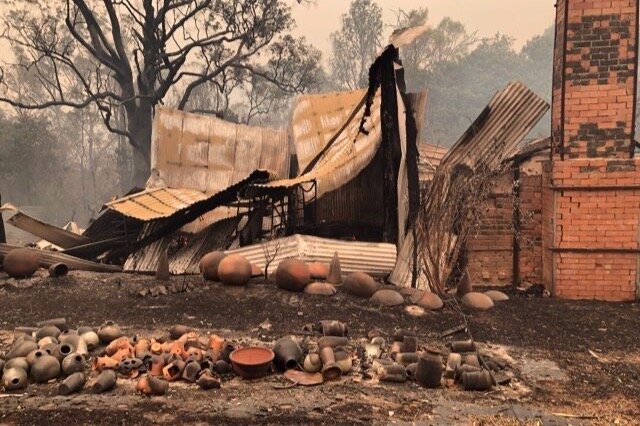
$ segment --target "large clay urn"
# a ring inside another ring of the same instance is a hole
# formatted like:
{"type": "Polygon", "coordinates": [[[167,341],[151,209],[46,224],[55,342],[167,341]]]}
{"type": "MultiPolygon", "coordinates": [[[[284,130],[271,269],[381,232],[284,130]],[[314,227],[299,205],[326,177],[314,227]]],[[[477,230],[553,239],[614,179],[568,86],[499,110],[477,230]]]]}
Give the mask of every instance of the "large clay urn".
{"type": "Polygon", "coordinates": [[[227,256],[221,260],[218,266],[218,275],[220,280],[224,285],[233,286],[242,286],[248,283],[251,278],[251,274],[252,270],[250,262],[243,256],[237,254],[233,254],[227,256]]]}
{"type": "Polygon", "coordinates": [[[37,383],[45,383],[60,376],[61,367],[60,362],[54,357],[49,354],[38,357],[30,369],[30,374],[37,383]]]}
{"type": "Polygon", "coordinates": [[[276,283],[279,288],[290,291],[299,292],[303,291],[307,284],[310,282],[311,276],[309,269],[305,262],[297,259],[286,259],[279,264],[276,273],[276,283]]]}
{"type": "Polygon", "coordinates": [[[99,338],[103,343],[107,344],[116,339],[124,335],[121,329],[115,322],[111,321],[107,321],[99,328],[98,333],[99,338]]]}
{"type": "Polygon", "coordinates": [[[298,365],[302,363],[303,352],[297,342],[288,337],[284,337],[276,341],[273,350],[275,355],[274,362],[277,368],[283,371],[297,367],[298,365]]]}
{"type": "Polygon", "coordinates": [[[216,281],[220,280],[218,273],[219,262],[226,257],[225,253],[219,251],[215,251],[206,254],[200,261],[199,266],[200,271],[202,275],[205,280],[216,281]]]}
{"type": "Polygon", "coordinates": [[[350,294],[365,298],[370,298],[378,290],[378,286],[372,277],[365,273],[361,272],[353,272],[346,277],[343,282],[343,287],[344,291],[350,294]]]}
{"type": "Polygon", "coordinates": [[[439,355],[426,353],[419,356],[416,374],[416,381],[422,386],[428,388],[435,388],[440,387],[442,375],[442,361],[439,355]]]}
{"type": "Polygon", "coordinates": [[[30,277],[36,272],[39,266],[39,257],[37,253],[31,250],[22,248],[18,248],[10,251],[5,255],[3,262],[3,269],[10,277],[18,279],[30,277]]]}

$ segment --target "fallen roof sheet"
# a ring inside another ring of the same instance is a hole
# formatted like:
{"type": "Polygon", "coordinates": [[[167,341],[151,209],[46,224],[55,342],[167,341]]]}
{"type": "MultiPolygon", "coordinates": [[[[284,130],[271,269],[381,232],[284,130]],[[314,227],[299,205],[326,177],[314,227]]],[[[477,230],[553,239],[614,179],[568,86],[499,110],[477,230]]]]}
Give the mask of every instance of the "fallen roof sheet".
{"type": "Polygon", "coordinates": [[[426,182],[432,180],[438,166],[446,154],[448,150],[446,147],[420,142],[418,146],[419,155],[418,160],[418,164],[419,178],[420,182],[426,182]]]}
{"type": "Polygon", "coordinates": [[[107,207],[125,216],[144,221],[156,220],[170,217],[197,202],[208,198],[204,193],[194,189],[174,188],[156,188],[146,190],[111,202],[107,203],[107,207]]]}
{"type": "MultiPolygon", "coordinates": [[[[356,108],[331,139],[332,144],[309,171],[295,178],[278,180],[264,184],[254,185],[254,187],[270,189],[281,188],[288,188],[307,183],[316,182],[316,193],[318,198],[329,192],[338,189],[359,174],[370,162],[379,148],[381,141],[380,105],[381,101],[380,88],[374,98],[371,114],[366,120],[364,126],[367,133],[363,133],[359,131],[361,121],[365,112],[364,102],[358,103],[356,108]]],[[[353,96],[353,92],[345,92],[343,96],[353,96]]],[[[308,99],[310,104],[321,99],[308,99]]]]}
{"type": "MultiPolygon", "coordinates": [[[[70,270],[80,270],[96,272],[118,272],[123,270],[120,266],[99,263],[79,258],[62,253],[52,251],[26,248],[38,255],[40,266],[47,268],[53,264],[58,263],[63,263],[67,265],[70,270]]],[[[0,257],[4,257],[11,250],[19,248],[23,249],[25,247],[0,243],[0,257]]]]}
{"type": "Polygon", "coordinates": [[[425,25],[419,26],[403,28],[394,30],[394,31],[389,38],[389,44],[391,44],[398,48],[409,44],[415,41],[419,37],[425,33],[426,33],[429,28],[425,25]]]}
{"type": "Polygon", "coordinates": [[[266,266],[265,248],[274,258],[269,267],[269,273],[275,272],[279,263],[288,258],[297,258],[309,262],[317,261],[328,265],[331,261],[335,252],[339,255],[342,273],[349,273],[358,271],[367,273],[375,276],[385,276],[390,273],[394,266],[397,252],[395,244],[346,241],[329,239],[305,235],[297,234],[290,236],[232,250],[225,252],[231,254],[240,254],[246,258],[253,264],[264,270],[266,266]]]}
{"type": "Polygon", "coordinates": [[[88,243],[90,240],[86,237],[62,228],[43,222],[28,215],[22,212],[16,207],[8,202],[0,207],[0,211],[12,211],[16,213],[6,222],[20,229],[45,240],[61,248],[69,248],[88,243]]]}

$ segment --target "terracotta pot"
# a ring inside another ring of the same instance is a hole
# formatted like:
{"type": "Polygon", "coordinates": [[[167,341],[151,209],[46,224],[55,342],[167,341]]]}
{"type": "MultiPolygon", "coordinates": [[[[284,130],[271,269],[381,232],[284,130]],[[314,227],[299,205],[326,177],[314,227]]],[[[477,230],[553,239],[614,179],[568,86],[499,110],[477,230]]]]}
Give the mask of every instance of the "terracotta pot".
{"type": "Polygon", "coordinates": [[[403,352],[409,352],[407,353],[417,352],[418,346],[417,336],[404,336],[402,343],[402,348],[403,352]]]}
{"type": "Polygon", "coordinates": [[[100,372],[106,369],[116,369],[118,365],[118,361],[117,361],[110,357],[106,356],[98,357],[93,359],[92,366],[92,370],[100,372]]]}
{"type": "Polygon", "coordinates": [[[451,342],[451,351],[457,353],[463,353],[474,352],[476,349],[476,347],[473,340],[469,339],[470,340],[459,341],[455,341],[451,342]]]}
{"type": "Polygon", "coordinates": [[[222,349],[224,345],[224,339],[219,336],[215,335],[213,335],[209,338],[208,347],[216,357],[216,359],[219,359],[222,349]]]}
{"type": "Polygon", "coordinates": [[[82,335],[89,332],[94,331],[92,327],[88,326],[79,326],[76,331],[78,335],[82,335]]]}
{"type": "Polygon", "coordinates": [[[309,353],[305,358],[303,364],[303,368],[305,372],[313,373],[320,372],[322,368],[322,362],[318,353],[309,353]]]}
{"type": "Polygon", "coordinates": [[[346,374],[351,371],[353,364],[353,360],[348,352],[345,348],[341,347],[335,347],[334,350],[334,356],[336,363],[341,370],[342,374],[346,374]]]}
{"type": "Polygon", "coordinates": [[[67,275],[69,271],[69,267],[64,263],[57,263],[53,264],[48,268],[49,276],[55,278],[61,277],[67,275]]]}
{"type": "Polygon", "coordinates": [[[342,274],[341,270],[341,266],[339,256],[337,251],[335,251],[329,266],[329,272],[326,281],[329,283],[337,285],[341,284],[342,274]]]}
{"type": "Polygon", "coordinates": [[[406,366],[413,363],[417,363],[419,358],[418,354],[414,352],[404,352],[402,353],[397,353],[395,357],[396,362],[405,366],[406,366]]]}
{"type": "Polygon", "coordinates": [[[88,350],[92,350],[96,349],[99,345],[100,344],[100,340],[97,333],[92,330],[85,332],[81,334],[80,335],[85,342],[88,350]]]}
{"type": "Polygon", "coordinates": [[[219,360],[215,362],[215,373],[222,375],[224,375],[229,374],[232,370],[230,363],[224,360],[219,360]]]}
{"type": "Polygon", "coordinates": [[[264,271],[258,266],[252,263],[251,266],[251,274],[252,278],[264,276],[264,271]]]}
{"type": "Polygon", "coordinates": [[[336,295],[337,291],[336,287],[332,284],[319,282],[312,282],[305,286],[304,293],[308,294],[324,296],[331,296],[336,295]]]}
{"type": "Polygon", "coordinates": [[[208,370],[204,370],[203,374],[199,377],[197,381],[197,385],[203,390],[218,389],[221,385],[219,377],[214,376],[212,372],[208,370]]]}
{"type": "Polygon", "coordinates": [[[129,349],[131,346],[129,340],[126,336],[123,336],[111,341],[105,348],[105,353],[109,356],[113,355],[122,349],[129,349]]]}
{"type": "Polygon", "coordinates": [[[378,289],[378,285],[370,275],[360,272],[355,272],[350,274],[346,277],[342,286],[345,292],[359,297],[370,298],[378,289]]]}
{"type": "Polygon", "coordinates": [[[118,363],[117,371],[124,375],[130,375],[133,371],[137,372],[143,365],[143,361],[137,358],[127,357],[123,359],[118,363]]]}
{"type": "Polygon", "coordinates": [[[187,359],[191,359],[195,360],[200,363],[203,359],[203,351],[200,349],[196,347],[191,347],[185,351],[185,357],[186,355],[185,362],[187,359]]]}
{"type": "Polygon", "coordinates": [[[4,388],[8,391],[19,390],[25,389],[28,385],[28,379],[26,371],[23,369],[15,367],[6,368],[3,373],[2,380],[4,388]]]}
{"type": "Polygon", "coordinates": [[[129,347],[120,349],[114,354],[110,356],[114,361],[120,362],[126,358],[130,358],[134,356],[133,350],[130,345],[129,347]]]}
{"type": "Polygon", "coordinates": [[[4,370],[7,370],[11,368],[18,368],[28,372],[30,368],[29,362],[28,364],[26,357],[15,357],[17,358],[13,358],[6,361],[3,367],[4,370]]]}
{"type": "Polygon", "coordinates": [[[149,359],[149,363],[147,364],[147,368],[151,376],[163,376],[163,369],[165,366],[165,362],[164,358],[160,355],[154,355],[149,359]]]}
{"type": "Polygon", "coordinates": [[[450,353],[448,356],[447,360],[446,371],[446,375],[449,377],[453,377],[455,373],[455,372],[462,363],[462,358],[460,354],[456,353],[450,353]]]}
{"type": "Polygon", "coordinates": [[[56,378],[60,375],[61,368],[60,363],[56,358],[50,355],[39,356],[30,369],[30,374],[36,383],[45,383],[56,378]]]}
{"type": "Polygon", "coordinates": [[[45,345],[41,348],[41,349],[47,352],[49,355],[56,356],[59,344],[53,343],[49,343],[45,345]]]}
{"type": "Polygon", "coordinates": [[[136,390],[146,395],[159,396],[165,395],[167,392],[169,387],[169,383],[167,381],[153,377],[142,377],[136,386],[136,390]]]}
{"type": "Polygon", "coordinates": [[[400,305],[404,303],[404,297],[398,292],[394,290],[386,289],[382,289],[375,292],[371,297],[371,302],[381,305],[388,306],[396,306],[400,305]]]}
{"type": "Polygon", "coordinates": [[[282,289],[295,292],[301,292],[310,281],[311,277],[309,269],[305,262],[295,259],[290,258],[283,261],[278,265],[276,272],[276,285],[282,289]]]}
{"type": "Polygon", "coordinates": [[[187,333],[188,333],[194,330],[193,329],[185,325],[179,324],[177,324],[172,326],[169,330],[169,335],[170,339],[175,340],[179,339],[181,337],[187,333]]]}
{"type": "Polygon", "coordinates": [[[27,249],[20,248],[11,250],[4,256],[3,265],[3,269],[10,277],[18,279],[30,277],[36,272],[39,267],[39,257],[36,251],[27,249]]]}
{"type": "Polygon", "coordinates": [[[378,374],[380,381],[402,383],[407,380],[407,373],[405,367],[401,365],[392,364],[392,365],[383,366],[379,369],[378,374]]]}
{"type": "Polygon", "coordinates": [[[136,357],[141,359],[142,355],[148,353],[150,349],[151,344],[150,340],[146,339],[139,339],[135,344],[134,348],[134,352],[136,357]]]}
{"type": "Polygon", "coordinates": [[[163,351],[163,345],[159,342],[152,340],[151,342],[150,351],[152,354],[157,355],[161,354],[163,351]]]}
{"type": "Polygon", "coordinates": [[[184,369],[183,368],[182,378],[188,382],[195,383],[197,379],[198,375],[202,369],[200,364],[197,361],[193,360],[186,363],[184,369]]]}
{"type": "Polygon", "coordinates": [[[335,355],[332,347],[327,346],[321,349],[319,354],[323,364],[322,370],[321,370],[323,379],[326,381],[334,380],[340,377],[342,373],[342,371],[336,363],[335,359],[335,355]]]}
{"type": "Polygon", "coordinates": [[[86,382],[86,375],[82,372],[74,372],[67,377],[60,385],[57,392],[61,395],[69,395],[73,393],[79,392],[84,386],[86,382]]]}
{"type": "Polygon", "coordinates": [[[460,382],[462,381],[462,377],[465,373],[472,372],[479,372],[483,370],[479,367],[474,366],[466,364],[461,364],[463,365],[460,365],[456,368],[454,377],[456,382],[460,382]]]}
{"type": "Polygon", "coordinates": [[[508,301],[509,297],[504,293],[500,291],[494,290],[489,290],[484,293],[484,294],[488,296],[490,298],[495,302],[508,301]]]}
{"type": "Polygon", "coordinates": [[[426,353],[419,356],[418,365],[416,373],[416,381],[422,386],[428,388],[436,388],[440,386],[442,378],[442,361],[440,356],[426,353]]]}
{"type": "Polygon", "coordinates": [[[66,375],[70,375],[77,372],[83,372],[86,366],[86,362],[84,358],[81,354],[77,353],[72,353],[64,358],[61,364],[62,372],[66,375]]]}
{"type": "Polygon", "coordinates": [[[491,389],[492,385],[492,378],[489,372],[485,370],[481,371],[473,372],[466,372],[462,374],[462,381],[464,389],[470,391],[486,391],[491,389]]]}
{"type": "Polygon", "coordinates": [[[184,360],[178,359],[166,365],[163,369],[163,376],[165,380],[170,381],[174,381],[180,378],[182,375],[185,365],[184,360]]]}
{"type": "Polygon", "coordinates": [[[324,336],[346,336],[348,333],[348,327],[346,323],[334,320],[321,320],[320,323],[320,328],[324,336]]]}
{"type": "Polygon", "coordinates": [[[76,352],[82,355],[88,355],[88,348],[86,343],[82,337],[74,333],[73,334],[69,334],[63,337],[61,333],[60,343],[64,343],[68,344],[72,346],[76,352]]]}
{"type": "Polygon", "coordinates": [[[39,340],[45,337],[49,337],[58,338],[58,337],[61,333],[61,331],[57,326],[53,325],[46,325],[42,327],[41,327],[36,331],[35,336],[35,340],[39,340]]]}
{"type": "Polygon", "coordinates": [[[417,369],[418,364],[417,363],[412,363],[406,366],[406,370],[407,378],[411,380],[415,380],[416,379],[417,369]]]}
{"type": "Polygon", "coordinates": [[[247,284],[251,278],[251,265],[249,261],[241,255],[235,254],[227,256],[220,261],[218,268],[218,276],[224,285],[233,286],[242,286],[247,284]]]}
{"type": "Polygon", "coordinates": [[[235,350],[235,346],[231,343],[225,341],[222,350],[220,354],[220,358],[228,363],[230,363],[230,357],[231,353],[235,350]]]}
{"type": "Polygon", "coordinates": [[[37,343],[38,347],[42,349],[45,345],[51,344],[55,344],[56,345],[59,343],[57,339],[54,337],[49,336],[45,337],[41,338],[43,339],[39,339],[37,343]]]}
{"type": "Polygon", "coordinates": [[[26,357],[31,352],[38,349],[38,346],[36,342],[28,340],[24,340],[14,344],[10,351],[7,353],[6,358],[9,359],[22,357],[26,357]]]}
{"type": "Polygon", "coordinates": [[[442,308],[444,304],[441,298],[436,294],[429,291],[425,291],[415,295],[413,295],[417,297],[412,298],[413,303],[425,309],[432,310],[438,310],[442,308]]]}
{"type": "Polygon", "coordinates": [[[329,266],[323,263],[317,262],[313,262],[308,264],[308,268],[310,273],[311,278],[316,279],[325,280],[329,274],[329,266]]]}
{"type": "Polygon", "coordinates": [[[220,280],[218,272],[219,263],[227,256],[223,252],[215,251],[209,253],[202,257],[199,264],[199,269],[202,275],[205,280],[218,281],[220,280]]]}
{"type": "Polygon", "coordinates": [[[116,339],[120,337],[124,334],[119,326],[115,322],[111,321],[106,321],[98,330],[98,335],[100,339],[103,343],[107,344],[116,339]]]}
{"type": "Polygon", "coordinates": [[[389,349],[389,353],[391,358],[394,359],[397,354],[402,352],[403,350],[403,343],[399,341],[393,341],[389,349]]]}
{"type": "Polygon", "coordinates": [[[461,300],[463,305],[471,309],[484,311],[493,308],[494,304],[492,300],[486,295],[482,293],[474,292],[469,292],[463,296],[461,300]]]}
{"type": "Polygon", "coordinates": [[[113,370],[103,370],[100,374],[96,379],[92,386],[91,391],[96,394],[105,392],[110,390],[116,385],[117,379],[117,373],[113,370]]]}
{"type": "Polygon", "coordinates": [[[44,350],[40,349],[36,349],[28,354],[26,358],[30,366],[33,366],[37,360],[41,357],[45,355],[50,356],[50,354],[44,350]]]}
{"type": "Polygon", "coordinates": [[[243,378],[248,380],[262,377],[268,374],[275,356],[274,352],[268,348],[260,347],[246,347],[244,348],[240,348],[231,353],[230,358],[234,371],[243,378]]]}
{"type": "Polygon", "coordinates": [[[302,363],[303,352],[298,343],[288,337],[284,337],[278,340],[277,340],[273,348],[273,351],[275,355],[274,363],[277,368],[282,371],[295,368],[302,363]]]}
{"type": "Polygon", "coordinates": [[[478,357],[475,353],[470,353],[472,354],[467,354],[463,356],[462,355],[462,360],[463,364],[470,365],[477,367],[481,367],[478,357]]]}
{"type": "Polygon", "coordinates": [[[324,336],[318,340],[318,347],[321,349],[325,347],[329,347],[344,346],[348,345],[348,338],[339,336],[324,336]]]}

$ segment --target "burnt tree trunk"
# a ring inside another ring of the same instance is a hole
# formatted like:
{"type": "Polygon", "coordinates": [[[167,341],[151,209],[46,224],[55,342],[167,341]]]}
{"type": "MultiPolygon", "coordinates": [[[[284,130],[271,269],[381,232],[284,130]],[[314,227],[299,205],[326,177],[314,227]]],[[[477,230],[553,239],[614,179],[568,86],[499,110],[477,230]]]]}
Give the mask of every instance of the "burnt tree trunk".
{"type": "Polygon", "coordinates": [[[129,133],[129,141],[133,149],[133,165],[134,171],[133,182],[135,186],[143,188],[150,175],[151,145],[152,129],[153,111],[153,107],[149,101],[139,100],[136,105],[127,107],[127,129],[129,133]]]}

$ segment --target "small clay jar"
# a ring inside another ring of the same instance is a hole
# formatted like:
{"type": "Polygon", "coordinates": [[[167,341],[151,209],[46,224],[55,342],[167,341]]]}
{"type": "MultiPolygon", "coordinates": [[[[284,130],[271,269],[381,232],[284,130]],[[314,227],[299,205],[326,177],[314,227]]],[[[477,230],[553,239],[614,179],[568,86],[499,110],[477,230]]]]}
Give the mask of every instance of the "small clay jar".
{"type": "Polygon", "coordinates": [[[351,371],[353,364],[353,360],[347,350],[343,347],[335,347],[334,350],[334,356],[337,364],[343,375],[351,371]]]}
{"type": "Polygon", "coordinates": [[[311,353],[306,356],[304,360],[303,367],[304,371],[311,373],[316,373],[321,371],[322,367],[322,362],[318,353],[311,353]]]}
{"type": "Polygon", "coordinates": [[[127,349],[128,351],[131,347],[129,340],[126,336],[122,336],[118,338],[111,341],[105,348],[105,352],[108,356],[112,356],[122,349],[127,349]]]}
{"type": "Polygon", "coordinates": [[[204,370],[196,382],[199,387],[204,390],[207,390],[220,388],[221,384],[220,383],[220,379],[213,374],[210,370],[204,370]]]}
{"type": "Polygon", "coordinates": [[[36,331],[35,336],[35,340],[39,340],[45,337],[49,337],[58,338],[61,333],[60,329],[57,326],[50,324],[42,326],[36,331]]]}
{"type": "Polygon", "coordinates": [[[167,381],[153,377],[146,376],[141,378],[138,382],[136,386],[136,390],[146,395],[157,396],[161,396],[166,394],[170,385],[167,381]]]}
{"type": "Polygon", "coordinates": [[[49,356],[50,354],[48,353],[44,350],[40,349],[36,349],[28,354],[26,358],[29,365],[33,366],[37,360],[41,357],[45,355],[49,356]]]}
{"type": "Polygon", "coordinates": [[[177,340],[184,335],[192,331],[193,331],[193,329],[185,325],[177,324],[178,325],[173,325],[169,330],[169,338],[173,340],[177,340]]]}
{"type": "Polygon", "coordinates": [[[200,364],[196,360],[192,360],[186,363],[182,374],[182,378],[188,382],[195,383],[197,379],[198,375],[202,369],[200,364]]]}
{"type": "Polygon", "coordinates": [[[224,375],[229,374],[232,370],[231,364],[226,361],[221,359],[221,360],[216,361],[215,366],[215,373],[219,374],[220,375],[224,375]]]}
{"type": "Polygon", "coordinates": [[[18,368],[28,372],[30,368],[29,362],[28,364],[26,357],[15,357],[17,358],[13,358],[6,361],[3,367],[3,370],[7,370],[11,368],[18,368]]]}
{"type": "Polygon", "coordinates": [[[2,377],[2,382],[4,387],[6,391],[20,390],[25,389],[28,385],[28,380],[27,373],[24,369],[15,367],[11,367],[4,370],[2,377]]]}
{"type": "Polygon", "coordinates": [[[396,362],[405,366],[406,366],[413,363],[417,363],[419,359],[418,353],[414,352],[403,352],[401,353],[397,353],[395,358],[396,362]]]}
{"type": "Polygon", "coordinates": [[[102,371],[96,379],[92,386],[91,391],[96,394],[105,392],[111,389],[116,385],[117,379],[117,373],[113,370],[107,369],[102,371]]]}
{"type": "Polygon", "coordinates": [[[68,343],[62,343],[58,345],[57,344],[55,351],[51,355],[58,359],[59,362],[62,362],[63,359],[70,354],[75,352],[75,349],[72,344],[68,343]]]}
{"type": "Polygon", "coordinates": [[[320,349],[320,357],[323,363],[322,372],[323,379],[327,381],[334,380],[340,377],[342,373],[342,371],[336,363],[335,359],[335,355],[332,347],[327,346],[320,349]]]}
{"type": "Polygon", "coordinates": [[[96,349],[99,345],[100,344],[100,340],[98,335],[95,331],[91,330],[87,331],[86,331],[80,335],[85,342],[88,350],[92,350],[96,349]]]}
{"type": "Polygon", "coordinates": [[[440,386],[442,377],[442,361],[439,355],[424,353],[419,358],[416,373],[416,381],[422,386],[428,388],[436,388],[440,386]]]}
{"type": "Polygon", "coordinates": [[[474,341],[470,339],[470,340],[459,341],[455,341],[451,342],[451,351],[457,353],[464,353],[473,352],[477,349],[476,348],[474,341]]]}
{"type": "Polygon", "coordinates": [[[3,264],[4,271],[11,277],[17,279],[27,278],[33,275],[39,267],[39,257],[36,251],[24,248],[11,249],[4,257],[3,264]]]}
{"type": "Polygon", "coordinates": [[[199,263],[199,269],[202,275],[205,280],[215,281],[219,281],[218,268],[220,262],[227,256],[222,252],[218,251],[214,251],[206,254],[207,255],[203,256],[199,263]]]}
{"type": "Polygon", "coordinates": [[[181,377],[184,370],[185,365],[184,361],[180,359],[176,359],[176,360],[166,365],[163,369],[163,376],[165,380],[170,381],[175,381],[181,377]]]}
{"type": "Polygon", "coordinates": [[[279,370],[284,371],[295,368],[302,362],[303,353],[298,343],[288,337],[284,337],[278,340],[277,340],[273,348],[273,351],[275,355],[274,362],[275,365],[279,370]]]}
{"type": "Polygon", "coordinates": [[[60,363],[55,357],[47,354],[39,357],[37,359],[30,369],[30,373],[35,382],[40,383],[45,383],[56,378],[60,375],[61,368],[60,363]]]}
{"type": "Polygon", "coordinates": [[[305,262],[297,259],[287,259],[279,263],[276,272],[276,284],[279,288],[290,291],[299,292],[303,291],[305,287],[310,281],[311,277],[309,269],[305,262]]]}
{"type": "Polygon", "coordinates": [[[86,382],[86,377],[84,373],[79,371],[71,374],[61,383],[58,389],[58,393],[61,395],[69,395],[73,393],[79,392],[84,386],[86,382]]]}
{"type": "Polygon", "coordinates": [[[38,349],[38,346],[36,342],[28,340],[23,340],[14,344],[10,351],[6,354],[6,359],[10,359],[14,358],[25,357],[33,351],[38,349]]]}
{"type": "Polygon", "coordinates": [[[99,338],[103,343],[107,344],[116,339],[120,337],[124,334],[119,326],[115,322],[111,321],[107,321],[99,328],[98,333],[99,338]]]}
{"type": "Polygon", "coordinates": [[[42,349],[45,346],[49,344],[56,344],[56,345],[60,342],[54,337],[50,336],[46,336],[38,340],[37,345],[38,343],[38,347],[42,349]]]}
{"type": "Polygon", "coordinates": [[[348,327],[346,323],[334,320],[321,320],[320,323],[320,327],[324,336],[337,336],[342,337],[347,336],[348,332],[348,327]]]}
{"type": "Polygon", "coordinates": [[[83,372],[86,366],[86,362],[84,358],[81,354],[77,353],[71,353],[64,358],[61,364],[61,368],[63,373],[67,376],[77,372],[83,372]]]}
{"type": "Polygon", "coordinates": [[[389,382],[402,383],[407,380],[407,373],[405,367],[401,365],[393,364],[389,365],[381,366],[378,372],[379,379],[382,381],[389,382]]]}
{"type": "Polygon", "coordinates": [[[486,391],[491,389],[492,385],[492,378],[490,373],[485,370],[481,370],[483,371],[468,372],[462,373],[462,381],[464,389],[470,391],[486,391]]]}
{"type": "Polygon", "coordinates": [[[63,336],[64,331],[60,336],[60,343],[64,343],[69,344],[73,347],[75,352],[84,355],[88,355],[88,348],[86,343],[82,337],[78,335],[73,331],[63,336]]]}
{"type": "Polygon", "coordinates": [[[417,361],[416,363],[412,363],[406,366],[406,368],[407,378],[411,380],[415,380],[417,372],[417,365],[418,367],[417,361]]]}
{"type": "Polygon", "coordinates": [[[163,355],[152,355],[147,365],[147,370],[149,371],[149,375],[157,377],[163,376],[163,369],[165,366],[165,361],[163,355]]]}
{"type": "Polygon", "coordinates": [[[106,356],[98,357],[93,358],[92,366],[92,370],[100,372],[106,369],[116,369],[118,365],[118,361],[117,361],[110,357],[106,356]]]}
{"type": "Polygon", "coordinates": [[[348,343],[348,337],[332,336],[324,336],[318,340],[318,346],[320,349],[326,347],[346,346],[348,343]]]}

